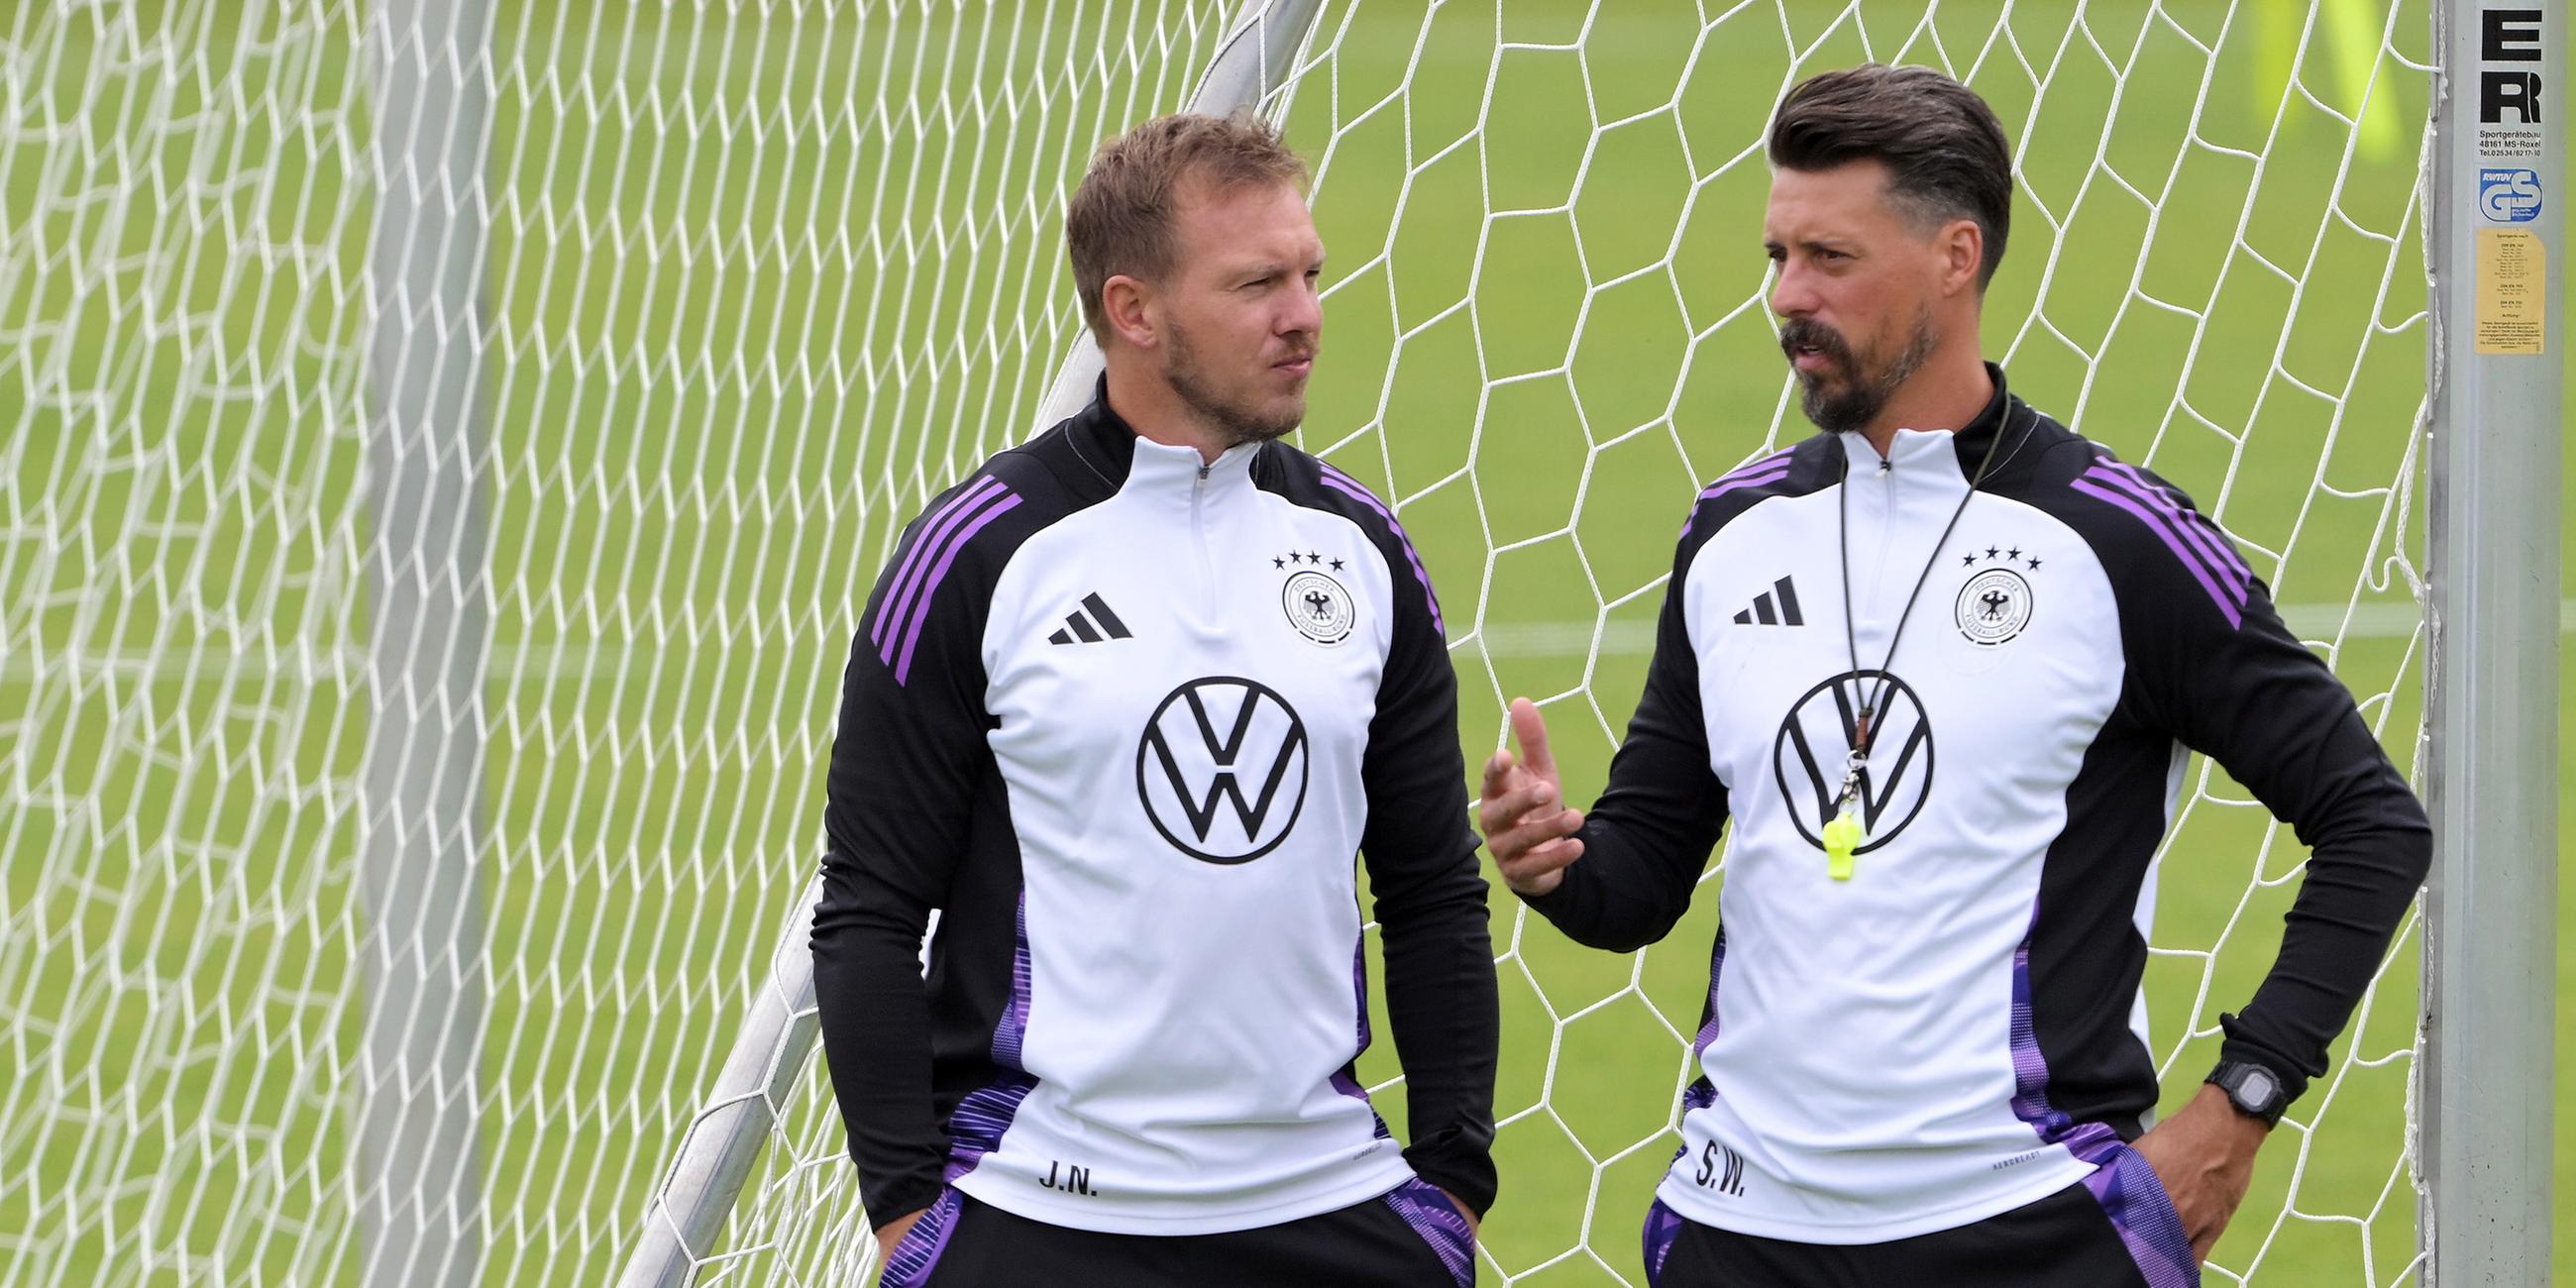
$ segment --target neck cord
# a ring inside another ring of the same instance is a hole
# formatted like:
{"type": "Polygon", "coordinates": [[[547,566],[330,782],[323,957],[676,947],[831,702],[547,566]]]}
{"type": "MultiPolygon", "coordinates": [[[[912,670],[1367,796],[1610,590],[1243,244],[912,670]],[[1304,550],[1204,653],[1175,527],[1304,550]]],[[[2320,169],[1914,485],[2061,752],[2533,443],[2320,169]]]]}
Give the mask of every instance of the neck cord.
{"type": "MultiPolygon", "coordinates": [[[[1895,684],[1891,668],[1913,608],[1965,510],[2002,449],[2002,435],[2009,422],[2008,408],[1995,437],[1931,550],[1901,610],[1875,684],[1868,689],[1849,748],[1845,776],[1837,802],[1839,815],[1824,826],[1829,872],[1837,881],[1851,879],[1853,854],[1861,840],[1860,827],[1853,810],[1875,731],[1875,715],[1895,684]]],[[[1840,494],[1837,499],[1837,529],[1847,649],[1854,681],[1863,684],[1857,651],[1857,627],[1852,605],[1848,529],[1848,494],[1850,490],[1850,457],[1845,453],[1840,494]]],[[[1882,457],[1882,470],[1892,469],[1892,458],[1882,457]]]]}

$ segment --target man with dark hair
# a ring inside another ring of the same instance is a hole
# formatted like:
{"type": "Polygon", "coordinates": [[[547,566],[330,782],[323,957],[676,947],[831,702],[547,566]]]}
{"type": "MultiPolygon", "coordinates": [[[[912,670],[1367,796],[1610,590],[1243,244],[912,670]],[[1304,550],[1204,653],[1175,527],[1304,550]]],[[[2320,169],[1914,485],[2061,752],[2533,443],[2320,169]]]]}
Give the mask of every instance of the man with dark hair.
{"type": "Polygon", "coordinates": [[[1676,553],[1647,682],[1605,790],[1588,815],[1566,807],[1537,709],[1516,700],[1511,719],[1523,752],[1488,761],[1480,816],[1512,890],[1580,943],[1629,952],[1670,932],[1731,817],[1718,935],[1677,1156],[1649,1213],[1644,1256],[1657,1288],[2189,1286],[2242,1196],[2264,1133],[2314,1076],[2376,968],[2430,861],[2426,816],[2332,673],[2289,634],[2231,541],[2178,490],[2014,399],[1978,347],[1978,308],[2009,231],[2010,155],[2001,127],[1974,92],[1928,69],[1861,66],[1797,85],[1776,112],[1765,236],[1783,347],[1820,434],[1716,480],[1695,502],[1676,553]],[[2273,971],[2226,1028],[2221,1061],[2195,1099],[2150,1129],[2158,1088],[2140,992],[2160,847],[2193,750],[2206,751],[2313,848],[2273,971]]]}
{"type": "Polygon", "coordinates": [[[1067,236],[1081,304],[1107,368],[1088,408],[979,468],[911,524],[870,598],[848,667],[828,787],[823,893],[813,921],[817,996],[828,1059],[891,1288],[1049,1285],[1471,1285],[1475,1219],[1494,1199],[1492,1096],[1499,1016],[1483,884],[1461,796],[1454,682],[1431,582],[1390,510],[1340,471],[1277,440],[1299,425],[1322,322],[1317,287],[1323,253],[1301,191],[1304,167],[1257,119],[1175,115],[1105,143],[1068,207],[1067,236]],[[1383,938],[1387,1008],[1408,1079],[1411,1146],[1397,1145],[1354,1076],[1370,1034],[1354,855],[1364,856],[1383,938]],[[936,908],[926,979],[915,957],[936,908]]]}

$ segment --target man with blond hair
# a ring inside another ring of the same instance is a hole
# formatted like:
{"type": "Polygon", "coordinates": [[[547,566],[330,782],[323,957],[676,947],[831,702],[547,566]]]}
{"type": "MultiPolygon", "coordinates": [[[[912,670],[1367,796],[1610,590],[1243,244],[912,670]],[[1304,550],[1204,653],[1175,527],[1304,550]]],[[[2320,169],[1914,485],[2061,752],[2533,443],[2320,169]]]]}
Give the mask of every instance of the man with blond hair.
{"type": "Polygon", "coordinates": [[[915,519],[877,582],[852,649],[827,793],[824,887],[812,935],[825,1048],[890,1287],[1472,1284],[1474,1222],[1494,1197],[1491,1102],[1499,1018],[1484,891],[1460,789],[1455,688],[1430,579],[1389,509],[1343,473],[1279,440],[1299,425],[1319,340],[1321,247],[1302,196],[1303,164],[1258,120],[1173,115],[1103,145],[1067,210],[1069,252],[1082,310],[1107,367],[1088,408],[979,468],[915,519]],[[1387,1010],[1408,1078],[1410,1146],[1394,1142],[1354,1075],[1370,1036],[1355,855],[1365,859],[1383,942],[1387,1010]],[[941,911],[924,978],[916,956],[932,910],[941,911]]]}

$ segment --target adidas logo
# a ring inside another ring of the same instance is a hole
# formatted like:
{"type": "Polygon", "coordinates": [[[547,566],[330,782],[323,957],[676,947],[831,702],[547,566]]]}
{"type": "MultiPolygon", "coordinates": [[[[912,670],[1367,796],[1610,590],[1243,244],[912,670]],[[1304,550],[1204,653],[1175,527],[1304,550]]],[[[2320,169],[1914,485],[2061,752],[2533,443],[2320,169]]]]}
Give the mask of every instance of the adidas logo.
{"type": "Polygon", "coordinates": [[[1131,637],[1131,632],[1096,592],[1085,596],[1080,608],[1066,617],[1066,625],[1049,636],[1048,643],[1056,645],[1099,642],[1104,639],[1125,639],[1131,637]]]}
{"type": "Polygon", "coordinates": [[[1737,612],[1732,619],[1736,624],[1747,625],[1757,624],[1770,625],[1803,626],[1804,622],[1791,578],[1785,576],[1775,581],[1773,590],[1756,596],[1751,607],[1737,612]]]}

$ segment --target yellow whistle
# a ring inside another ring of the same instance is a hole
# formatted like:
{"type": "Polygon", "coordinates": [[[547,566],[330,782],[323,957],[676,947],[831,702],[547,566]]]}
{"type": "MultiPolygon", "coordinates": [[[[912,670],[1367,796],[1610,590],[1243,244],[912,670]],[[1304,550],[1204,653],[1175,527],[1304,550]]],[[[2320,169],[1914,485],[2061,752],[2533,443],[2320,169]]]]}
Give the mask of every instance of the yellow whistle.
{"type": "Polygon", "coordinates": [[[1846,881],[1852,879],[1855,869],[1854,852],[1863,839],[1861,825],[1847,808],[1822,828],[1822,835],[1828,859],[1828,873],[1833,880],[1846,881]]]}

